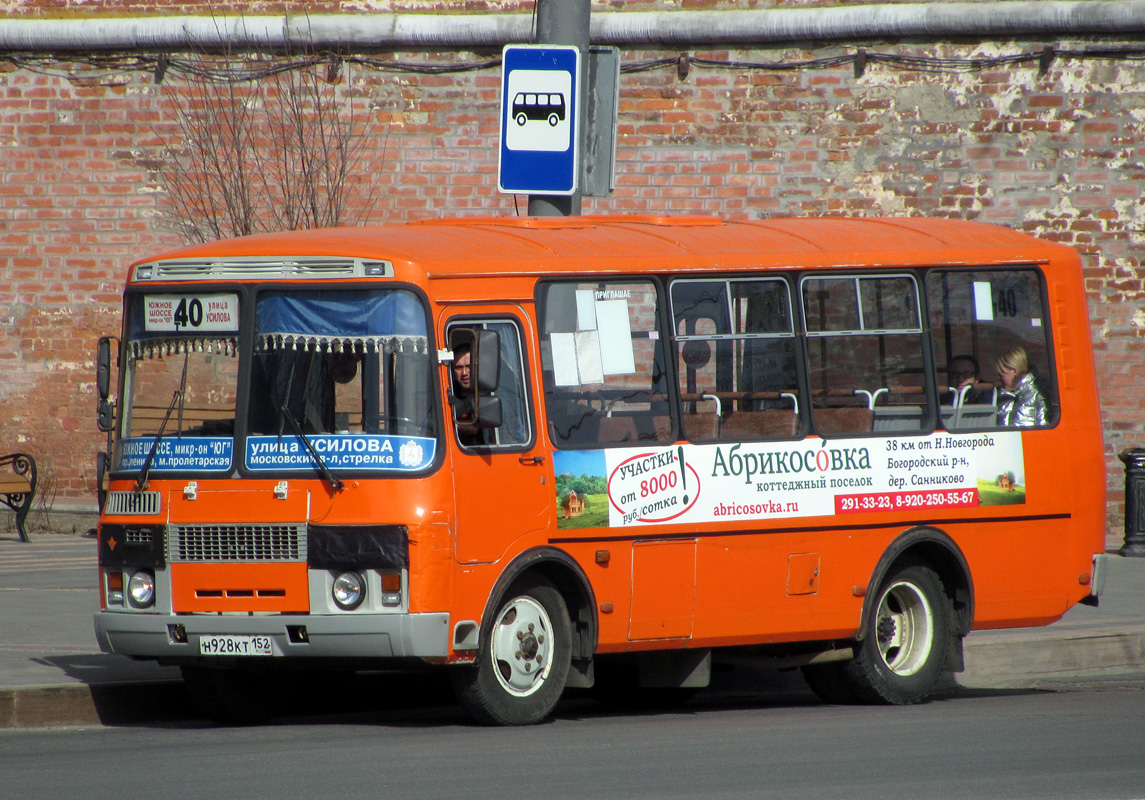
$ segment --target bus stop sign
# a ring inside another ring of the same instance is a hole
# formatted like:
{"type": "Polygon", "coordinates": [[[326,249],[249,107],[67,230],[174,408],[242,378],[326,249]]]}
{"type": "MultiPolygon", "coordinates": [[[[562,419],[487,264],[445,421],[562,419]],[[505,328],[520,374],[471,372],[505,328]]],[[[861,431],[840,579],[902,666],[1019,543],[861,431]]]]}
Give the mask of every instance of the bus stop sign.
{"type": "Polygon", "coordinates": [[[498,188],[502,193],[570,195],[577,191],[579,174],[577,97],[581,54],[577,47],[554,45],[506,45],[503,50],[503,61],[498,188]]]}

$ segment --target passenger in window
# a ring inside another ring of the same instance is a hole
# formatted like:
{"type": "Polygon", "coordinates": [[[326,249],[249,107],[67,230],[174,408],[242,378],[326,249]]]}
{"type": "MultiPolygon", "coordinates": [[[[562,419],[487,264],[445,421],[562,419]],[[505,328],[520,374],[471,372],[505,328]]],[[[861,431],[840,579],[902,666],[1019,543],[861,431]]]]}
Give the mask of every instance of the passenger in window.
{"type": "Polygon", "coordinates": [[[948,365],[949,403],[952,404],[965,388],[965,395],[962,400],[963,405],[976,404],[993,404],[993,392],[988,389],[980,389],[974,388],[979,381],[979,364],[976,358],[970,355],[960,355],[952,357],[948,365]]]}
{"type": "Polygon", "coordinates": [[[1024,348],[1016,347],[1003,354],[995,363],[1002,383],[1002,392],[997,414],[997,425],[1009,427],[1029,427],[1045,425],[1048,417],[1048,408],[1045,399],[1036,384],[1034,375],[1030,371],[1028,356],[1024,348]]]}
{"type": "Polygon", "coordinates": [[[475,402],[471,364],[472,354],[469,344],[461,344],[454,348],[454,359],[451,366],[454,403],[454,417],[460,443],[465,446],[471,446],[483,444],[482,430],[477,426],[475,418],[475,402]]]}

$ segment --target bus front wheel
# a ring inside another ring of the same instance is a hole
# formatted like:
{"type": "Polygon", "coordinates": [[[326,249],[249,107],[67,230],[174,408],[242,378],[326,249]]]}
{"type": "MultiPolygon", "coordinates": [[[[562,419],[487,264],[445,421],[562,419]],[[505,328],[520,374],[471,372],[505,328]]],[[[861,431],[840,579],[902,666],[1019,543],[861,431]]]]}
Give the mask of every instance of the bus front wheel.
{"type": "Polygon", "coordinates": [[[563,691],[571,661],[571,624],[567,605],[558,590],[542,578],[527,578],[514,584],[501,601],[490,628],[484,636],[475,666],[455,669],[452,674],[454,687],[459,700],[471,715],[480,722],[493,725],[526,725],[541,722],[551,713],[563,691]]]}
{"type": "Polygon", "coordinates": [[[857,647],[855,657],[844,665],[846,682],[861,701],[891,704],[910,704],[920,702],[934,689],[943,668],[952,626],[953,611],[940,579],[933,570],[920,564],[912,564],[893,571],[881,585],[873,611],[864,624],[864,637],[857,647]]]}

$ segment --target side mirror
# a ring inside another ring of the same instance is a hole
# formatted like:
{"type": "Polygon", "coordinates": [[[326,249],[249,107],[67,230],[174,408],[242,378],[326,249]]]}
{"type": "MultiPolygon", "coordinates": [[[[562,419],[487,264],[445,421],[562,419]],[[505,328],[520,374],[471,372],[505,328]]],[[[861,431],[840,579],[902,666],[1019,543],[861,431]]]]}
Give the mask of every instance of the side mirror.
{"type": "Polygon", "coordinates": [[[100,401],[108,400],[110,393],[111,359],[111,338],[106,336],[99,339],[97,345],[97,363],[96,367],[97,387],[100,401]]]}
{"type": "Polygon", "coordinates": [[[102,399],[98,402],[97,411],[97,427],[102,432],[110,432],[114,427],[114,410],[112,405],[108,400],[102,399]]]}
{"type": "Polygon", "coordinates": [[[503,424],[503,415],[501,398],[493,395],[489,395],[480,397],[480,411],[477,422],[478,426],[482,428],[500,428],[503,424]]]}
{"type": "Polygon", "coordinates": [[[473,346],[474,358],[474,373],[476,377],[477,388],[481,392],[492,392],[499,388],[500,380],[500,369],[501,365],[499,335],[496,331],[486,330],[475,330],[475,341],[473,346]]]}
{"type": "Polygon", "coordinates": [[[108,432],[114,428],[114,408],[109,400],[111,379],[111,345],[112,337],[101,337],[97,343],[96,379],[98,396],[97,413],[97,424],[99,431],[108,432]]]}

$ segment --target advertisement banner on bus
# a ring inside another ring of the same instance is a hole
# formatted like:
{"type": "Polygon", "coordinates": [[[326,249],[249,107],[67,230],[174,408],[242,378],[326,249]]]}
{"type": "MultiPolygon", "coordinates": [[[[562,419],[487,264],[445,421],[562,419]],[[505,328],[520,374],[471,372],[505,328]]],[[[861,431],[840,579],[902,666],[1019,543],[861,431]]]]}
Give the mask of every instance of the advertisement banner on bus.
{"type": "Polygon", "coordinates": [[[921,437],[847,439],[831,441],[813,438],[797,442],[746,442],[630,449],[555,452],[559,528],[608,527],[853,514],[884,511],[953,508],[1025,503],[1025,480],[1021,433],[993,432],[974,436],[953,436],[944,432],[921,437]]]}

